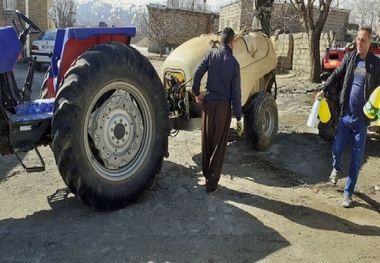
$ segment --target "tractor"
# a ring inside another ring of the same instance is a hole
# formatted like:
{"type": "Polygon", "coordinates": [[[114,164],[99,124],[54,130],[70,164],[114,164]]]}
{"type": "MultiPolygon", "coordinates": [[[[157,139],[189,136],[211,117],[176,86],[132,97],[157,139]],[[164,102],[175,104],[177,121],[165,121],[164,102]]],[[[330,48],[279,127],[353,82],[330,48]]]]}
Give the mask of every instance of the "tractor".
{"type": "MultiPolygon", "coordinates": [[[[31,61],[26,83],[22,90],[17,85],[12,71],[29,31],[41,31],[38,27],[23,14],[16,12],[22,23],[27,25],[18,36],[13,27],[0,28],[0,49],[2,54],[0,64],[1,105],[0,112],[0,154],[15,154],[27,172],[39,172],[45,170],[44,162],[37,147],[44,145],[51,147],[60,175],[71,192],[86,204],[100,210],[110,210],[122,208],[139,197],[153,182],[156,175],[161,169],[164,157],[168,157],[168,138],[180,130],[188,130],[199,126],[200,108],[195,102],[191,89],[192,80],[196,66],[208,51],[220,45],[220,33],[204,35],[190,40],[174,50],[164,63],[161,79],[147,58],[129,45],[136,32],[135,27],[124,27],[74,28],[58,29],[54,48],[51,57],[51,64],[42,85],[40,99],[32,101],[30,97],[35,64],[35,60],[31,61]],[[30,167],[24,163],[20,154],[34,150],[42,165],[30,167]]],[[[277,91],[275,79],[276,57],[273,45],[269,38],[261,31],[242,30],[235,39],[234,54],[241,66],[242,89],[242,103],[244,111],[245,131],[247,141],[256,149],[267,149],[272,143],[278,130],[278,114],[275,99],[277,91]]],[[[205,90],[206,79],[203,78],[201,91],[205,90]]]]}
{"type": "Polygon", "coordinates": [[[67,28],[58,30],[50,68],[42,90],[46,90],[46,98],[33,101],[30,98],[35,61],[31,63],[26,86],[22,90],[17,85],[12,71],[27,36],[31,31],[42,31],[33,22],[16,10],[17,17],[26,25],[18,37],[14,27],[0,28],[0,48],[1,52],[0,71],[1,99],[0,118],[0,154],[15,154],[27,172],[37,172],[45,170],[45,166],[37,147],[43,145],[50,145],[60,173],[69,190],[85,203],[97,209],[106,210],[121,208],[140,196],[143,191],[152,184],[156,174],[160,172],[164,156],[167,152],[169,129],[169,114],[165,91],[158,75],[149,61],[129,44],[136,32],[134,27],[102,28],[67,28]],[[40,160],[41,165],[30,167],[24,164],[20,154],[31,150],[35,151],[40,160]]]}

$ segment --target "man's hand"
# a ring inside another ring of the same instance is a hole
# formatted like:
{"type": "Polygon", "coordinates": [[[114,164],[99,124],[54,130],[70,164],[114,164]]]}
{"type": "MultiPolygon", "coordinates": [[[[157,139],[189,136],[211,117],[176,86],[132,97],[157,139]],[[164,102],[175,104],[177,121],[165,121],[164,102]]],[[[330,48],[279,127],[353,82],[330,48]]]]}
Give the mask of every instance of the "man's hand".
{"type": "Polygon", "coordinates": [[[237,121],[236,128],[236,132],[239,138],[240,137],[241,137],[243,133],[243,124],[241,120],[239,121],[237,121]]]}
{"type": "Polygon", "coordinates": [[[325,92],[322,90],[318,92],[315,97],[315,100],[318,100],[319,97],[324,97],[325,96],[325,92]]]}
{"type": "Polygon", "coordinates": [[[201,95],[197,96],[196,97],[196,101],[201,107],[203,104],[203,96],[201,95]]]}

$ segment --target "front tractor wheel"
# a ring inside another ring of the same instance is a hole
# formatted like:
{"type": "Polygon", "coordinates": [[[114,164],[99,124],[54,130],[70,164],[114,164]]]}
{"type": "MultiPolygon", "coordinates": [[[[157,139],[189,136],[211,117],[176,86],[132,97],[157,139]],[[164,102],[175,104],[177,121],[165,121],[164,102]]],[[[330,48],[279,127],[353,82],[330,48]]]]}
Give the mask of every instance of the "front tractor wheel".
{"type": "Polygon", "coordinates": [[[71,191],[87,204],[98,209],[106,210],[123,207],[140,196],[145,189],[151,185],[156,174],[160,171],[168,137],[168,109],[164,89],[153,67],[146,58],[131,47],[118,43],[98,45],[81,55],[67,73],[57,95],[52,127],[53,143],[53,150],[59,170],[63,179],[71,191]]]}
{"type": "Polygon", "coordinates": [[[265,150],[269,148],[272,144],[276,136],[278,128],[278,112],[276,103],[274,97],[270,94],[266,92],[258,92],[254,97],[250,103],[245,113],[244,120],[245,137],[251,147],[260,150],[265,150]]]}

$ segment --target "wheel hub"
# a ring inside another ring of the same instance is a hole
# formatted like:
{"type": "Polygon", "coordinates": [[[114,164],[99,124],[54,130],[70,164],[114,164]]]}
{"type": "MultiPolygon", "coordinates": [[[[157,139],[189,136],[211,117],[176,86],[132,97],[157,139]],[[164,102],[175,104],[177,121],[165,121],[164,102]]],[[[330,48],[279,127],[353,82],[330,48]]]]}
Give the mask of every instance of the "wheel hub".
{"type": "Polygon", "coordinates": [[[91,114],[91,117],[89,121],[89,133],[92,138],[101,158],[105,166],[109,169],[118,169],[128,164],[137,154],[142,143],[144,127],[141,113],[139,109],[131,98],[128,92],[121,90],[116,90],[114,94],[103,103],[101,107],[91,114]]]}

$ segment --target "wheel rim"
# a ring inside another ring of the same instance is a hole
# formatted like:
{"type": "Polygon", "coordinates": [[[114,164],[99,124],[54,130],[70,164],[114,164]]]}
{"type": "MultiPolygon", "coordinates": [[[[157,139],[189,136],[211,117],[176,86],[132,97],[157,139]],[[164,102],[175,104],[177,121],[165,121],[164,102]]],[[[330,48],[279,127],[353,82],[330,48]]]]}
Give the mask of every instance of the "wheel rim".
{"type": "Polygon", "coordinates": [[[268,109],[266,109],[264,113],[264,116],[262,120],[262,129],[265,135],[265,136],[269,137],[274,129],[274,116],[273,112],[268,109]]]}
{"type": "Polygon", "coordinates": [[[140,168],[149,152],[153,132],[152,119],[152,113],[148,103],[142,92],[132,84],[120,81],[108,84],[99,91],[92,100],[85,116],[85,123],[83,131],[86,155],[89,162],[98,175],[110,181],[117,181],[124,180],[130,177],[140,168]]]}

